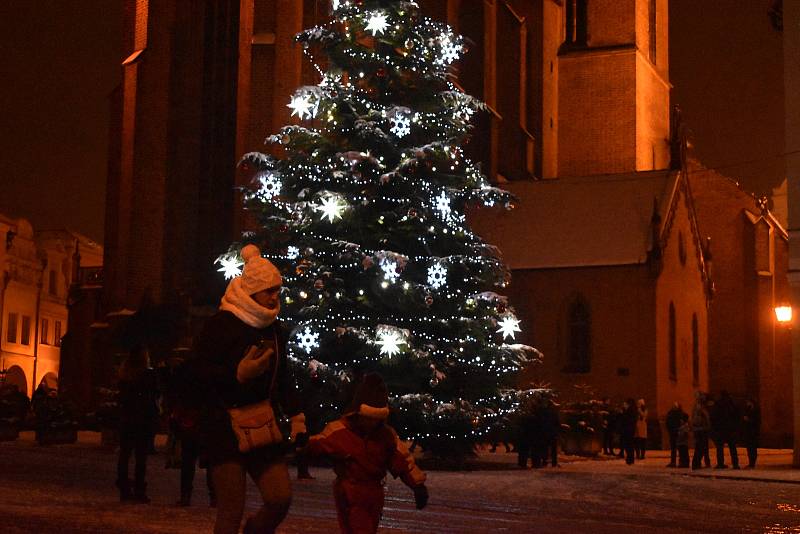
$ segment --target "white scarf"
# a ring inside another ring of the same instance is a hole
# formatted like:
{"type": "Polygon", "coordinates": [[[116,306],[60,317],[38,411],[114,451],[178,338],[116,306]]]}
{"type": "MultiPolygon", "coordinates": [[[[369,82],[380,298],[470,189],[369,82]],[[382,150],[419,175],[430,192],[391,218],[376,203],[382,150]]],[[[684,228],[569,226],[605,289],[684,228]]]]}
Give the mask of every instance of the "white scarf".
{"type": "Polygon", "coordinates": [[[242,321],[247,324],[255,328],[262,329],[268,327],[275,321],[280,310],[280,302],[277,307],[272,309],[263,307],[253,300],[241,287],[241,277],[236,277],[229,283],[225,293],[221,300],[220,309],[225,311],[229,311],[242,321]]]}

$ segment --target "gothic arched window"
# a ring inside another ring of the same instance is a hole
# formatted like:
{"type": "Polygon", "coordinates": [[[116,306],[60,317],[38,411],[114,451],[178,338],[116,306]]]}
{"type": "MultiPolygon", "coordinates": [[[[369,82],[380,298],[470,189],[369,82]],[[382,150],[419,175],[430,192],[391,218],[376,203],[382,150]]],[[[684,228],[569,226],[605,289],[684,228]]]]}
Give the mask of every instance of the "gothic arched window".
{"type": "Polygon", "coordinates": [[[670,303],[669,310],[669,353],[668,357],[669,365],[669,377],[673,380],[677,380],[677,350],[676,313],[674,305],[671,301],[670,303]]]}
{"type": "Polygon", "coordinates": [[[590,372],[591,342],[591,314],[588,304],[584,298],[579,296],[569,305],[567,320],[567,361],[566,372],[585,373],[590,372]]]}
{"type": "Polygon", "coordinates": [[[566,42],[572,45],[583,46],[587,45],[588,29],[588,0],[566,0],[566,42]]]}

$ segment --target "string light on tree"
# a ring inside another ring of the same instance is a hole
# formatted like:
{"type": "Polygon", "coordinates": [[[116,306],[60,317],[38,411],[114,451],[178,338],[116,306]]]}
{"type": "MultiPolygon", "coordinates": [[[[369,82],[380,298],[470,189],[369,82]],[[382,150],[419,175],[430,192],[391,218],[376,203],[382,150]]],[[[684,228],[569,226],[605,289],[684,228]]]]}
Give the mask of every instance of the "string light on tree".
{"type": "Polygon", "coordinates": [[[215,262],[221,265],[217,272],[222,272],[225,279],[228,280],[239,276],[242,272],[242,268],[244,264],[237,255],[229,255],[218,258],[215,262]]]}
{"type": "Polygon", "coordinates": [[[504,339],[507,338],[515,339],[515,332],[521,332],[519,325],[521,321],[516,319],[513,315],[509,314],[504,316],[500,322],[497,332],[502,334],[504,339]]]}

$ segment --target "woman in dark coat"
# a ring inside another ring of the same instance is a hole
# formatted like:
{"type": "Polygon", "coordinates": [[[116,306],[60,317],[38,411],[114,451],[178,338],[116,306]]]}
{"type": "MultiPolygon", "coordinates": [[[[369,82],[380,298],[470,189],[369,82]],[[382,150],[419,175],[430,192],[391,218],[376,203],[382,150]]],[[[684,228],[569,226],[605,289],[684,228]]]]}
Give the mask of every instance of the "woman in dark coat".
{"type": "Polygon", "coordinates": [[[142,346],[135,346],[119,369],[119,417],[120,447],[117,470],[117,485],[120,491],[120,500],[147,503],[151,502],[146,494],[146,460],[152,441],[158,417],[157,399],[158,395],[157,378],[155,370],[150,368],[146,349],[142,346]],[[132,452],[135,457],[135,467],[133,489],[128,476],[128,465],[132,452]]]}
{"type": "Polygon", "coordinates": [[[625,455],[626,462],[629,466],[634,463],[635,438],[637,425],[639,418],[639,411],[633,399],[630,398],[623,403],[623,410],[620,416],[620,428],[621,448],[625,455]]]}
{"type": "Polygon", "coordinates": [[[276,413],[284,412],[292,422],[291,441],[305,435],[304,415],[300,412],[287,366],[286,349],[288,337],[277,318],[280,307],[281,276],[277,268],[261,256],[258,247],[249,244],[240,252],[245,262],[242,275],[231,281],[222,300],[219,312],[207,321],[196,345],[196,364],[200,385],[206,394],[200,428],[212,473],[213,484],[217,497],[217,513],[214,534],[238,534],[244,507],[247,473],[262,493],[263,505],[257,514],[247,520],[244,533],[272,533],[287,514],[291,499],[291,490],[288,471],[283,455],[284,447],[280,444],[268,445],[241,453],[227,410],[253,405],[269,399],[276,413]]]}
{"type": "Polygon", "coordinates": [[[755,468],[757,459],[761,421],[760,411],[758,405],[752,400],[748,400],[745,405],[742,415],[742,441],[747,450],[748,460],[748,464],[747,468],[751,469],[755,468]]]}

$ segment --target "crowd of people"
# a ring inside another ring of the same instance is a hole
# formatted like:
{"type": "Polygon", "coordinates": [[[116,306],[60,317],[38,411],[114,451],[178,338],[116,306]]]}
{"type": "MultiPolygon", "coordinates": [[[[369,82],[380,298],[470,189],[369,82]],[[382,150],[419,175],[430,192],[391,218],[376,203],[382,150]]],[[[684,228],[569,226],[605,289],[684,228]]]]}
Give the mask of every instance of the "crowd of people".
{"type": "MultiPolygon", "coordinates": [[[[737,445],[743,445],[747,449],[748,463],[746,468],[756,468],[760,428],[760,413],[756,403],[750,399],[740,407],[727,392],[723,390],[716,399],[697,391],[691,413],[687,413],[677,401],[666,414],[665,423],[670,445],[670,461],[666,467],[699,469],[712,467],[708,443],[712,441],[716,449],[716,459],[715,468],[724,469],[729,467],[725,460],[725,448],[729,451],[730,467],[740,469],[737,445]],[[690,444],[694,444],[694,451],[690,461],[689,450],[690,444]]],[[[624,402],[621,407],[615,408],[605,399],[603,430],[603,454],[625,457],[627,463],[632,464],[635,459],[644,459],[647,440],[647,411],[643,398],[636,403],[631,399],[624,402]]]]}

